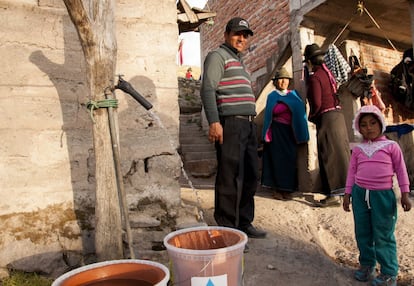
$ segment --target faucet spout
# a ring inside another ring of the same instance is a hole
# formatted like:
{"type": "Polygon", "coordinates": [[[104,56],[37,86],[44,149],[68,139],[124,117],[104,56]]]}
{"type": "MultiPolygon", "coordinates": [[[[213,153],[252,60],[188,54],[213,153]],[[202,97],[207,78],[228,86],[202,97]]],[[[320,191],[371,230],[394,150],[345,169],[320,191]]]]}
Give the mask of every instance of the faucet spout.
{"type": "Polygon", "coordinates": [[[119,89],[130,95],[137,101],[147,110],[151,109],[153,106],[150,102],[145,99],[142,95],[137,92],[129,82],[124,80],[120,74],[119,77],[118,84],[114,87],[117,89],[119,89]]]}

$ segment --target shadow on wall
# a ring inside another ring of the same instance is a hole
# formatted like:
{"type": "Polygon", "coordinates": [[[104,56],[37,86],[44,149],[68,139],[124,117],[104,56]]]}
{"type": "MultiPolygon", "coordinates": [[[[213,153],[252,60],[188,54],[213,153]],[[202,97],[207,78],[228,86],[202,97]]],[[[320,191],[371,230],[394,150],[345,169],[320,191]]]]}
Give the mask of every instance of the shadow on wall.
{"type": "MultiPolygon", "coordinates": [[[[59,99],[63,124],[62,126],[61,147],[66,143],[68,158],[70,164],[71,178],[75,214],[78,225],[81,232],[83,252],[85,255],[95,253],[93,230],[94,226],[95,184],[95,161],[93,147],[93,141],[91,127],[91,119],[85,106],[88,99],[88,88],[85,82],[85,64],[83,54],[79,44],[78,38],[73,38],[78,35],[73,32],[73,25],[68,16],[63,18],[64,56],[64,60],[61,64],[53,62],[44,51],[39,50],[34,52],[30,55],[29,60],[48,76],[53,85],[56,89],[59,99]]],[[[77,260],[71,262],[77,264],[81,262],[80,256],[77,260]]],[[[63,252],[68,245],[62,245],[63,252]]],[[[57,238],[58,239],[65,239],[65,237],[57,238]]]]}

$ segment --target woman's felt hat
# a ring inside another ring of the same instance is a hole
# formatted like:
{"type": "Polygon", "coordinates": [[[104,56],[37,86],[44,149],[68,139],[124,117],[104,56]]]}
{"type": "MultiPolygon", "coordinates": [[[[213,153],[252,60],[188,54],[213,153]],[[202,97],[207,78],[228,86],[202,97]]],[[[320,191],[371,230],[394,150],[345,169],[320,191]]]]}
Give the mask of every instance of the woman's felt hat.
{"type": "Polygon", "coordinates": [[[325,50],[324,52],[317,44],[313,43],[314,44],[308,45],[305,48],[304,55],[305,59],[304,61],[310,60],[312,58],[316,56],[325,54],[325,50]]]}
{"type": "Polygon", "coordinates": [[[279,79],[285,78],[288,79],[292,79],[292,77],[289,72],[288,72],[286,68],[283,67],[279,69],[275,74],[275,75],[272,79],[272,81],[279,79]]]}

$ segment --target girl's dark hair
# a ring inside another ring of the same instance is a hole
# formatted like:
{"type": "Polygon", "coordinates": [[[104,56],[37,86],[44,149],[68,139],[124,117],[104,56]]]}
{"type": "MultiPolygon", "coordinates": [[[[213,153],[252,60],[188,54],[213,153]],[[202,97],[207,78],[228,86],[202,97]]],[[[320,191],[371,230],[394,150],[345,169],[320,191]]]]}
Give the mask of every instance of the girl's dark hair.
{"type": "Polygon", "coordinates": [[[324,59],[324,55],[319,55],[312,57],[310,60],[311,64],[314,65],[321,65],[325,62],[324,59]]]}

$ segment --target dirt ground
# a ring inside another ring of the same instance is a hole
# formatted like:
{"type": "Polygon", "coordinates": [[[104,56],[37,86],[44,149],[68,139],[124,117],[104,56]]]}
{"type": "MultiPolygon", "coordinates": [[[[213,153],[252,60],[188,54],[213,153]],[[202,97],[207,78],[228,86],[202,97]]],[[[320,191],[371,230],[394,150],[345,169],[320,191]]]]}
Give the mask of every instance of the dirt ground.
{"type": "MultiPolygon", "coordinates": [[[[283,285],[317,286],[322,285],[327,286],[370,285],[369,283],[356,282],[352,276],[355,269],[358,265],[358,253],[354,237],[352,213],[345,213],[341,207],[319,208],[313,207],[311,203],[314,199],[320,199],[317,194],[296,194],[292,201],[279,201],[272,198],[270,193],[264,190],[259,190],[256,195],[256,212],[254,225],[269,232],[266,239],[248,239],[249,252],[244,254],[244,286],[283,285]]],[[[404,213],[399,205],[396,235],[397,239],[400,270],[398,281],[399,286],[414,286],[414,210],[404,213]]],[[[215,225],[213,217],[214,195],[214,189],[202,189],[182,188],[182,198],[184,203],[196,205],[202,209],[204,222],[210,225],[215,225]]]]}

